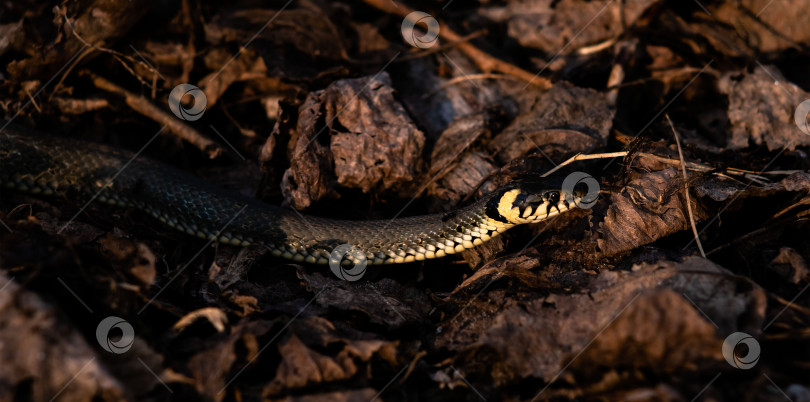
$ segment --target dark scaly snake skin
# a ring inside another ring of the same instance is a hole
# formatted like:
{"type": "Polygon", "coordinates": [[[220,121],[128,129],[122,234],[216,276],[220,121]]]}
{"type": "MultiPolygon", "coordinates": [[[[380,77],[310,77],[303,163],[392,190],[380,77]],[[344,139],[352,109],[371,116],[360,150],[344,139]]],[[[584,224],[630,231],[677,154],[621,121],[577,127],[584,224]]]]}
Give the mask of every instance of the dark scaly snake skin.
{"type": "MultiPolygon", "coordinates": [[[[507,186],[453,213],[401,218],[393,220],[347,221],[308,216],[226,191],[178,169],[107,146],[50,136],[9,127],[0,134],[0,186],[5,189],[62,198],[77,206],[96,201],[143,210],[175,229],[199,237],[239,246],[258,245],[266,247],[275,255],[298,261],[326,264],[337,246],[347,244],[362,252],[370,264],[402,263],[445,256],[476,246],[518,224],[541,221],[569,209],[569,204],[559,189],[526,189],[516,185],[507,186]]],[[[343,264],[357,262],[350,252],[343,264]]]]}

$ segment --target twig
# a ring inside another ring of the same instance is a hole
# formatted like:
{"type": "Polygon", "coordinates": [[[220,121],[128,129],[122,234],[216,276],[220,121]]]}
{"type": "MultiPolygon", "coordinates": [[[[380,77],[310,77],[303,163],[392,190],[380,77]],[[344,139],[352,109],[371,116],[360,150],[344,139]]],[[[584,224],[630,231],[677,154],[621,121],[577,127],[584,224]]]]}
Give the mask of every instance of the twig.
{"type": "MultiPolygon", "coordinates": [[[[134,64],[138,64],[142,66],[157,75],[161,74],[150,65],[117,51],[90,43],[81,36],[74,27],[72,22],[66,14],[62,14],[66,25],[68,25],[73,36],[85,46],[89,48],[80,58],[81,59],[88,53],[94,50],[104,53],[110,54],[117,61],[132,75],[142,84],[147,87],[150,85],[143,79],[128,65],[122,60],[122,58],[127,60],[134,64]]],[[[75,61],[71,69],[77,64],[79,60],[75,61]]],[[[61,79],[57,87],[61,85],[61,79]]]]}
{"type": "MultiPolygon", "coordinates": [[[[515,76],[528,83],[543,89],[548,89],[553,85],[550,81],[543,77],[537,76],[512,64],[503,61],[493,57],[477,48],[473,45],[467,42],[461,42],[462,36],[456,33],[445,24],[439,20],[439,37],[450,42],[458,42],[457,48],[471,58],[474,63],[485,73],[489,73],[494,71],[515,76]]],[[[364,0],[364,2],[384,12],[391,14],[398,15],[404,18],[414,10],[402,4],[396,3],[392,0],[364,0]]]]}
{"type": "Polygon", "coordinates": [[[613,37],[596,44],[590,46],[586,46],[578,49],[575,52],[577,55],[584,56],[599,52],[606,49],[611,47],[619,40],[615,37],[613,37]]]}
{"type": "Polygon", "coordinates": [[[79,51],[82,52],[72,63],[66,70],[58,82],[49,96],[48,101],[49,103],[53,98],[53,96],[57,94],[59,89],[66,78],[73,69],[79,64],[81,60],[94,51],[95,50],[91,48],[87,48],[86,46],[79,51]]]}
{"type": "MultiPolygon", "coordinates": [[[[761,172],[757,173],[750,171],[734,168],[728,168],[725,172],[731,175],[742,176],[760,184],[764,184],[769,180],[759,174],[775,174],[772,172],[761,172]]],[[[676,165],[681,165],[680,161],[647,153],[637,153],[638,156],[652,159],[664,163],[676,165]]],[[[706,172],[716,170],[714,167],[704,165],[692,162],[686,162],[686,168],[695,171],[706,172]]],[[[791,174],[798,171],[780,171],[776,174],[791,174]]],[[[715,173],[723,177],[724,173],[715,173]]]]}
{"type": "Polygon", "coordinates": [[[546,177],[551,174],[555,172],[565,166],[576,161],[583,160],[596,159],[600,159],[618,157],[622,157],[627,156],[628,152],[626,151],[619,152],[609,153],[595,154],[589,155],[580,153],[570,158],[552,169],[541,175],[541,177],[546,177]]]}
{"type": "Polygon", "coordinates": [[[166,125],[170,131],[208,154],[210,158],[214,158],[220,155],[222,150],[215,142],[201,135],[198,131],[187,125],[178,119],[157,107],[144,97],[136,95],[122,88],[103,78],[90,74],[93,83],[97,88],[123,96],[126,102],[132,109],[141,114],[152,119],[162,125],[166,125]]]}
{"type": "Polygon", "coordinates": [[[702,257],[707,258],[699,238],[699,234],[697,230],[690,199],[688,184],[688,178],[686,166],[683,155],[679,137],[669,116],[666,113],[665,116],[673,132],[675,138],[680,160],[684,182],[684,191],[689,218],[694,237],[702,257]]]}
{"type": "Polygon", "coordinates": [[[464,76],[460,76],[449,80],[441,85],[437,88],[422,96],[422,100],[429,98],[434,95],[442,91],[451,86],[458,84],[459,82],[463,82],[473,80],[502,79],[506,80],[510,79],[514,79],[521,80],[518,78],[513,76],[502,74],[482,73],[484,74],[472,74],[464,76]]]}
{"type": "Polygon", "coordinates": [[[455,41],[445,41],[445,43],[438,44],[427,49],[424,49],[418,52],[415,52],[399,58],[396,62],[399,63],[415,59],[421,58],[457,47],[459,44],[468,42],[473,39],[477,38],[484,35],[486,31],[482,30],[479,30],[462,37],[455,41]]]}
{"type": "MultiPolygon", "coordinates": [[[[770,180],[762,175],[790,175],[795,173],[804,172],[803,170],[779,170],[756,172],[735,168],[728,168],[723,172],[715,172],[716,175],[730,178],[725,174],[737,176],[741,176],[759,184],[765,184],[770,180]]],[[[563,167],[573,162],[582,160],[601,159],[620,157],[625,157],[632,152],[626,151],[595,154],[577,154],[554,168],[541,175],[541,177],[546,177],[563,167]]],[[[648,153],[640,152],[633,155],[641,157],[652,159],[663,163],[675,165],[681,165],[682,161],[663,157],[648,153]]],[[[684,166],[690,170],[702,172],[707,172],[715,170],[717,168],[692,162],[685,162],[684,166]]]]}

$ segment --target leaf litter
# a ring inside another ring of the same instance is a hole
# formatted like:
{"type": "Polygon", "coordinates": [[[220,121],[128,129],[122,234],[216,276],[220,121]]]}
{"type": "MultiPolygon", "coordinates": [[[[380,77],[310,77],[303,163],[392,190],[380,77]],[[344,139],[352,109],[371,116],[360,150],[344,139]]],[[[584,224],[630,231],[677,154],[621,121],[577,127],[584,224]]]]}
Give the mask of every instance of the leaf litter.
{"type": "Polygon", "coordinates": [[[810,189],[809,135],[797,126],[796,107],[810,97],[808,28],[801,20],[806,5],[788,2],[530,1],[419,4],[441,23],[438,45],[427,49],[410,47],[401,36],[402,17],[418,4],[371,1],[212,5],[187,1],[167,10],[138,0],[129,5],[97,2],[25,9],[13,4],[0,18],[1,104],[8,118],[40,130],[137,149],[169,117],[161,102],[178,83],[199,85],[209,100],[203,124],[180,122],[144,153],[268,202],[331,218],[368,219],[450,211],[514,179],[542,174],[576,155],[625,151],[623,159],[587,159],[563,166],[552,177],[583,170],[599,180],[602,191],[597,204],[533,226],[517,227],[483,246],[446,259],[367,271],[359,282],[342,281],[323,268],[290,264],[259,250],[208,246],[169,231],[139,213],[93,204],[73,222],[80,204],[3,192],[0,235],[0,398],[11,400],[171,400],[352,400],[775,399],[808,400],[809,254],[807,221],[810,189]],[[121,316],[136,329],[132,349],[118,356],[105,351],[95,338],[96,324],[106,316],[121,316]],[[758,362],[748,371],[733,366],[723,354],[723,340],[735,331],[750,335],[762,347],[758,362]],[[673,133],[664,116],[672,119],[690,175],[684,179],[673,133]],[[707,253],[698,257],[691,220],[707,253]]]}

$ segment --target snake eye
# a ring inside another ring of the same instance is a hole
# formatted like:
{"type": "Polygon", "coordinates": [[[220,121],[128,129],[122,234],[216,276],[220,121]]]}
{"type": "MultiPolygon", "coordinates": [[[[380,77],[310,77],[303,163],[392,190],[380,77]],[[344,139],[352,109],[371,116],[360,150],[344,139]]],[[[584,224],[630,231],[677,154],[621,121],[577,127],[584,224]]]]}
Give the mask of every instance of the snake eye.
{"type": "Polygon", "coordinates": [[[559,202],[560,198],[560,193],[556,191],[550,191],[546,193],[544,198],[548,200],[551,205],[557,204],[559,202]]]}

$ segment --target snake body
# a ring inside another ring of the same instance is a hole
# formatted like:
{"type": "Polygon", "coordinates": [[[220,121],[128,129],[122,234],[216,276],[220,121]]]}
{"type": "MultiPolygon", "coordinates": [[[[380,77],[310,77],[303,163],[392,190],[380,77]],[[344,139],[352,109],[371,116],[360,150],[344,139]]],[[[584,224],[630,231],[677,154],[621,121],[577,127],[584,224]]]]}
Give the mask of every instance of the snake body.
{"type": "Polygon", "coordinates": [[[549,188],[538,184],[512,183],[467,206],[450,213],[401,218],[393,220],[349,221],[309,216],[224,190],[194,176],[167,165],[104,145],[50,136],[9,127],[0,132],[0,186],[5,189],[66,199],[73,204],[85,206],[94,201],[142,210],[175,229],[200,238],[238,246],[258,245],[268,248],[273,255],[301,262],[326,264],[339,246],[349,245],[352,251],[342,261],[345,266],[366,258],[367,264],[393,264],[440,257],[474,247],[519,224],[542,221],[572,208],[581,195],[570,194],[559,188],[549,188]]]}

